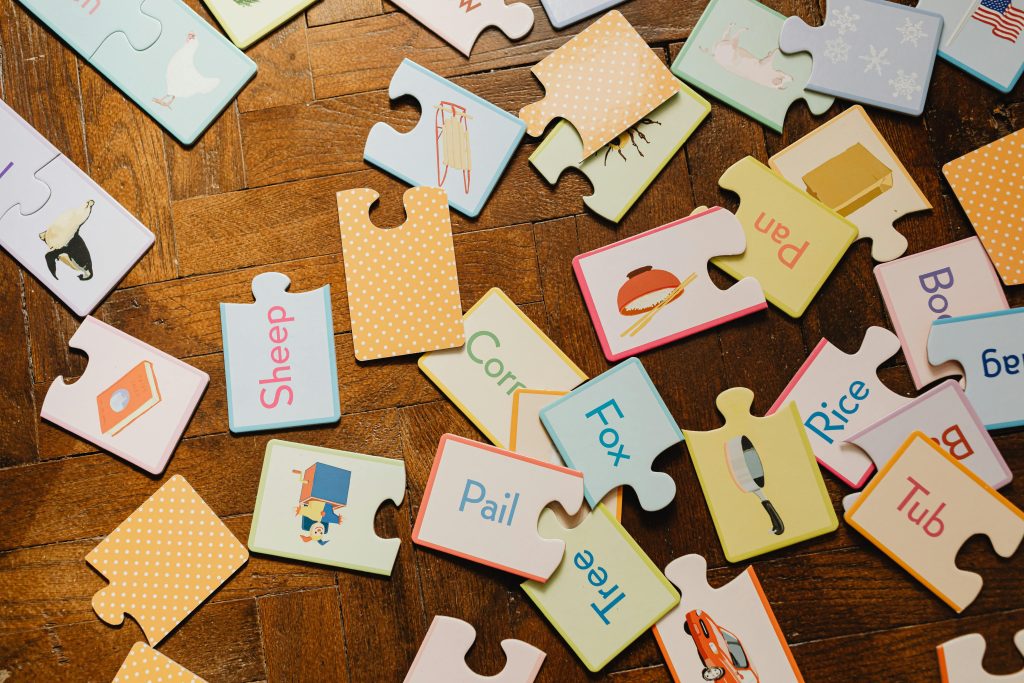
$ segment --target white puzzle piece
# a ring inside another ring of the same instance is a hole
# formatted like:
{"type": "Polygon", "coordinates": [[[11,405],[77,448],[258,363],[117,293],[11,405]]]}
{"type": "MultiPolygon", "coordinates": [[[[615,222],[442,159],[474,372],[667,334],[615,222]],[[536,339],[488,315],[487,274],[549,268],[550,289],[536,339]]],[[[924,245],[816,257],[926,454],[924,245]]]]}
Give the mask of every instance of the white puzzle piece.
{"type": "Polygon", "coordinates": [[[60,152],[4,102],[0,99],[0,131],[5,142],[0,152],[0,218],[15,205],[20,205],[20,211],[24,216],[36,212],[46,204],[50,196],[50,188],[35,176],[37,172],[58,156],[60,152]]]}
{"type": "MultiPolygon", "coordinates": [[[[971,633],[944,642],[936,647],[940,666],[941,683],[1024,683],[1024,669],[1010,675],[991,675],[984,669],[983,660],[986,647],[986,640],[981,634],[971,633]]],[[[1024,655],[1024,629],[1016,632],[1013,641],[1017,651],[1024,655]]]]}
{"type": "Polygon", "coordinates": [[[288,293],[290,279],[282,273],[269,272],[257,275],[252,282],[253,304],[220,303],[220,307],[230,431],[241,432],[335,422],[340,418],[340,411],[329,285],[304,293],[288,293]]]}
{"type": "Polygon", "coordinates": [[[565,545],[563,541],[541,538],[537,531],[538,518],[545,507],[556,500],[570,514],[575,514],[583,503],[583,475],[579,472],[446,433],[441,438],[412,533],[414,543],[487,565],[539,582],[545,582],[562,560],[565,545]]]}
{"type": "MultiPolygon", "coordinates": [[[[450,207],[469,217],[478,215],[505,169],[525,132],[526,125],[516,117],[408,59],[403,59],[389,85],[389,96],[392,100],[409,94],[418,101],[422,115],[416,126],[408,133],[399,133],[387,123],[376,123],[370,131],[364,149],[364,159],[413,186],[438,186],[446,190],[450,207]]],[[[453,8],[455,2],[445,2],[453,8]]]]}
{"type": "Polygon", "coordinates": [[[878,469],[884,465],[914,431],[924,432],[939,446],[993,488],[1000,488],[1012,481],[1012,474],[1002,455],[956,380],[949,379],[845,440],[866,451],[878,469]]]}
{"type": "Polygon", "coordinates": [[[520,640],[508,639],[501,641],[501,646],[507,657],[507,663],[501,672],[493,676],[482,676],[469,669],[464,659],[476,639],[476,631],[472,625],[459,619],[436,614],[403,683],[533,683],[547,655],[543,651],[520,640]]]}
{"type": "Polygon", "coordinates": [[[505,0],[446,0],[425,2],[421,0],[395,0],[395,4],[451,45],[468,58],[480,33],[486,28],[492,26],[499,28],[510,40],[516,40],[526,35],[534,24],[533,10],[525,2],[513,2],[506,4],[505,0]]]}
{"type": "Polygon", "coordinates": [[[743,253],[746,247],[745,231],[734,214],[717,206],[703,213],[692,215],[575,257],[573,267],[605,356],[613,362],[768,308],[759,283],[752,277],[745,277],[724,291],[713,283],[708,272],[708,260],[717,256],[743,253]]]}
{"type": "Polygon", "coordinates": [[[654,626],[653,632],[675,683],[690,683],[710,680],[733,681],[737,683],[803,683],[803,679],[752,565],[721,588],[711,588],[707,581],[707,562],[701,555],[691,554],[672,560],[665,569],[665,574],[681,591],[680,603],[654,626]]]}
{"type": "Polygon", "coordinates": [[[89,356],[85,374],[69,385],[59,375],[49,387],[42,404],[41,417],[153,474],[162,472],[196,407],[209,379],[207,374],[90,316],[84,320],[68,343],[89,356]]]}
{"type": "Polygon", "coordinates": [[[862,451],[844,442],[848,436],[878,419],[907,404],[910,400],[891,391],[878,379],[877,368],[899,350],[899,339],[885,328],[869,327],[860,348],[855,354],[846,354],[823,338],[767,413],[772,414],[788,403],[794,402],[804,423],[810,443],[819,462],[852,488],[862,487],[874,469],[873,463],[862,451]]]}
{"type": "Polygon", "coordinates": [[[505,448],[508,444],[513,395],[516,389],[526,388],[569,391],[585,380],[586,376],[500,289],[495,288],[488,291],[464,316],[465,344],[462,348],[430,352],[421,356],[418,363],[420,368],[462,411],[493,444],[505,448]]]}

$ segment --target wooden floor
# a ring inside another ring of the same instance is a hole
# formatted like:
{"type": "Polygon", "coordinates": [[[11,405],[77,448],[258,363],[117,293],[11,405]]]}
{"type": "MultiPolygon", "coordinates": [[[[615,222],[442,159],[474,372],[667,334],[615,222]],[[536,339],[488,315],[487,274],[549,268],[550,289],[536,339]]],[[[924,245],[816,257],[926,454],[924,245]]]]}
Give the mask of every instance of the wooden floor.
{"type": "MultiPolygon", "coordinates": [[[[525,41],[511,43],[494,30],[485,33],[469,61],[382,0],[324,0],[248,52],[259,64],[258,76],[193,149],[184,149],[11,0],[0,0],[2,97],[156,233],[155,246],[97,312],[97,317],[207,371],[212,383],[163,477],[155,479],[39,420],[40,401],[54,377],[80,375],[86,358],[66,347],[78,321],[6,255],[0,262],[0,681],[109,681],[141,632],[132,620],[115,629],[97,619],[89,599],[105,582],[82,558],[171,474],[182,473],[243,541],[248,535],[265,442],[275,437],[405,459],[410,489],[401,508],[385,507],[378,517],[378,533],[402,537],[402,549],[390,580],[256,556],[160,646],[161,651],[210,681],[401,681],[434,614],[453,615],[475,624],[480,636],[468,659],[480,673],[495,674],[505,663],[498,641],[518,637],[547,651],[542,681],[608,680],[633,683],[670,679],[652,635],[646,634],[598,675],[590,675],[508,575],[412,545],[408,538],[438,438],[445,431],[481,437],[420,372],[413,357],[378,363],[354,362],[334,192],[365,186],[382,192],[373,219],[381,226],[401,223],[403,185],[362,163],[362,148],[371,124],[382,120],[408,130],[420,117],[412,102],[390,107],[388,81],[403,57],[410,57],[513,113],[543,94],[528,68],[588,23],[555,33],[535,0],[536,25],[525,41]],[[228,434],[218,302],[249,302],[251,277],[271,269],[287,273],[296,291],[331,283],[343,417],[337,426],[247,437],[228,434]]],[[[780,136],[716,101],[711,114],[619,227],[604,223],[583,209],[586,180],[572,173],[551,189],[526,162],[536,142],[524,143],[477,221],[452,214],[463,304],[467,309],[489,288],[499,286],[591,376],[607,368],[569,265],[573,255],[686,215],[699,203],[736,207],[737,198],[717,189],[724,168],[748,153],[762,160],[844,108],[816,119],[798,102],[780,136]]],[[[936,644],[978,630],[990,640],[985,662],[993,673],[1011,673],[1023,664],[1010,639],[1024,624],[1024,557],[999,559],[984,538],[969,541],[959,565],[984,573],[984,590],[960,617],[844,524],[836,533],[757,559],[756,569],[808,682],[937,681],[936,644]]],[[[795,322],[773,309],[644,355],[642,359],[681,426],[705,430],[720,424],[713,400],[721,390],[742,384],[756,390],[755,412],[766,410],[822,335],[852,353],[869,325],[891,326],[876,287],[867,243],[855,244],[802,319],[795,322]]],[[[915,253],[973,233],[939,171],[942,163],[1024,126],[1024,87],[1004,97],[939,60],[923,118],[869,112],[936,208],[897,223],[915,253]]],[[[740,571],[725,562],[686,448],[677,446],[658,460],[680,485],[675,502],[660,513],[642,513],[629,492],[623,522],[659,567],[684,553],[705,553],[716,586],[740,571]]],[[[665,60],[674,58],[703,9],[703,0],[631,0],[620,9],[665,60]]],[[[1024,432],[995,437],[1018,479],[1004,491],[1018,505],[1024,504],[1024,432]]],[[[824,8],[813,0],[774,0],[774,9],[819,24],[824,8]]],[[[880,373],[895,391],[913,393],[901,355],[880,373]]],[[[836,508],[845,488],[825,475],[836,508]]],[[[1009,290],[1011,305],[1024,305],[1024,290],[1009,290]]]]}

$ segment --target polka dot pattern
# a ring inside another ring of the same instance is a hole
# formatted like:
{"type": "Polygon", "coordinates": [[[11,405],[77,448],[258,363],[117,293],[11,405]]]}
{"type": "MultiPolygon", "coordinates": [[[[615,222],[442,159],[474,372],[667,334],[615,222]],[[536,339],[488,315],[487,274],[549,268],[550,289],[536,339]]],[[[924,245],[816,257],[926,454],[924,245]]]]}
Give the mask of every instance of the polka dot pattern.
{"type": "Polygon", "coordinates": [[[111,683],[176,683],[180,682],[199,683],[205,683],[205,681],[144,643],[136,642],[111,683]]]}
{"type": "Polygon", "coordinates": [[[1005,285],[1024,284],[1024,157],[1024,128],[944,165],[943,171],[968,216],[1005,285]]]}
{"type": "Polygon", "coordinates": [[[532,69],[545,88],[545,98],[522,109],[519,114],[531,136],[540,136],[552,118],[561,117],[569,120],[580,134],[584,144],[583,156],[587,158],[680,90],[679,82],[619,11],[611,11],[536,65],[532,69]]]}
{"type": "Polygon", "coordinates": [[[461,346],[464,342],[463,317],[446,191],[433,187],[415,187],[407,190],[403,198],[407,219],[403,226],[381,230],[370,221],[369,210],[380,194],[370,189],[354,189],[336,193],[355,357],[360,360],[370,360],[461,346]]]}
{"type": "Polygon", "coordinates": [[[169,480],[86,556],[86,561],[107,578],[110,584],[94,595],[92,606],[102,620],[115,625],[122,622],[124,613],[131,614],[140,625],[150,644],[155,645],[194,610],[247,560],[249,553],[181,475],[175,475],[169,480]]]}

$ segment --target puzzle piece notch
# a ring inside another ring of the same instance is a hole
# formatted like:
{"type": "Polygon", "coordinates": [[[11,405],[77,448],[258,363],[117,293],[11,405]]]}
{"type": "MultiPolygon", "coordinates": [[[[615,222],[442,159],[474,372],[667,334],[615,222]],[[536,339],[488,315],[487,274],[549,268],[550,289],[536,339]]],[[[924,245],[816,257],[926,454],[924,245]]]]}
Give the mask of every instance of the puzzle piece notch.
{"type": "Polygon", "coordinates": [[[37,212],[49,201],[52,191],[49,185],[36,175],[61,154],[57,149],[2,100],[0,100],[0,128],[5,142],[0,154],[0,218],[13,207],[20,206],[20,215],[27,216],[37,212]]]}
{"type": "MultiPolygon", "coordinates": [[[[1002,675],[992,675],[984,669],[983,660],[987,646],[986,639],[980,633],[970,633],[941,643],[937,648],[942,676],[942,683],[1024,683],[1024,669],[1012,674],[1002,675]]],[[[1024,655],[1024,629],[1015,633],[1013,641],[1017,651],[1024,655]]]]}
{"type": "Polygon", "coordinates": [[[534,11],[524,2],[506,4],[505,0],[459,0],[457,4],[453,2],[437,3],[425,3],[414,0],[395,0],[396,5],[454,47],[465,56],[469,57],[475,43],[484,29],[492,26],[498,28],[512,41],[522,38],[529,32],[534,23],[534,11]]]}
{"type": "Polygon", "coordinates": [[[206,683],[205,681],[186,669],[176,662],[162,654],[145,643],[140,641],[135,643],[111,683],[137,683],[141,681],[179,681],[189,683],[206,683]]]}
{"type": "Polygon", "coordinates": [[[546,657],[545,652],[523,641],[515,639],[505,639],[500,642],[508,660],[501,672],[493,676],[481,676],[468,668],[465,658],[476,639],[476,629],[470,624],[460,619],[436,614],[403,683],[433,683],[439,681],[454,683],[533,683],[546,657]]]}
{"type": "Polygon", "coordinates": [[[19,0],[19,2],[56,33],[86,60],[91,58],[106,39],[113,35],[121,34],[136,51],[143,51],[152,47],[160,38],[162,27],[158,17],[146,12],[144,0],[84,0],[71,3],[57,3],[50,0],[19,0]]]}

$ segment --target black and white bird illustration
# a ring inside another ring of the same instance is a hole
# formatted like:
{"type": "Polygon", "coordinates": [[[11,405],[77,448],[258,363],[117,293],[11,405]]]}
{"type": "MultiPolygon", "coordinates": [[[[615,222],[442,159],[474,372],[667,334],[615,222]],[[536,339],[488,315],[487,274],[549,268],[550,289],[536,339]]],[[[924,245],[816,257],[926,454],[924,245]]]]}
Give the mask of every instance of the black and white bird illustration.
{"type": "Polygon", "coordinates": [[[77,272],[80,280],[90,280],[93,275],[91,256],[80,231],[90,217],[95,201],[90,199],[80,207],[67,210],[60,214],[39,236],[49,249],[45,256],[47,265],[52,275],[57,278],[57,264],[58,260],[77,272]]]}

